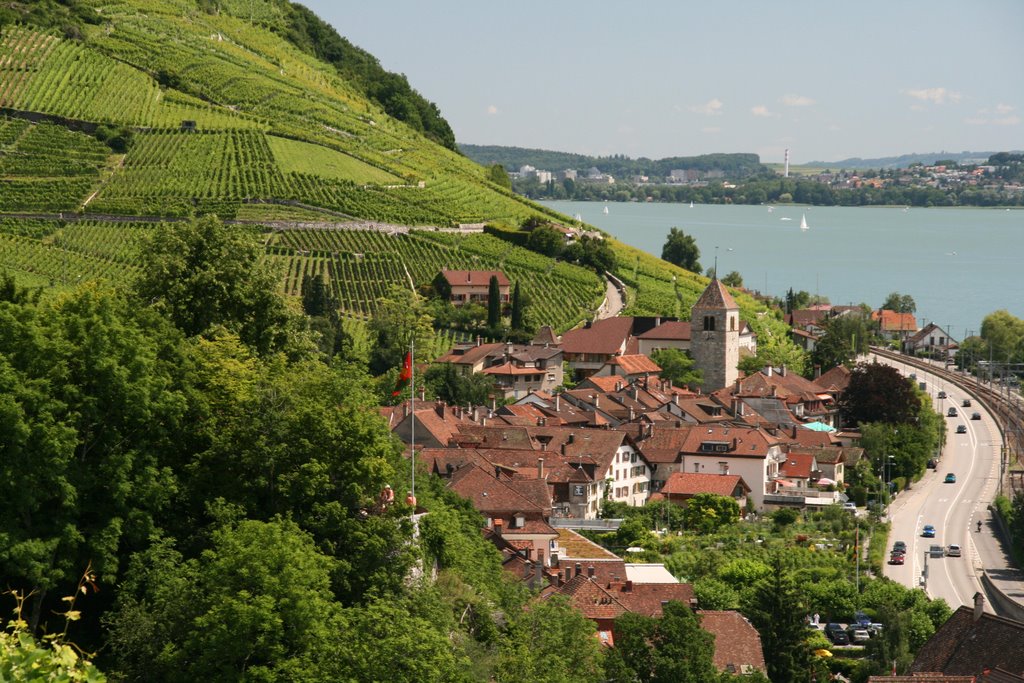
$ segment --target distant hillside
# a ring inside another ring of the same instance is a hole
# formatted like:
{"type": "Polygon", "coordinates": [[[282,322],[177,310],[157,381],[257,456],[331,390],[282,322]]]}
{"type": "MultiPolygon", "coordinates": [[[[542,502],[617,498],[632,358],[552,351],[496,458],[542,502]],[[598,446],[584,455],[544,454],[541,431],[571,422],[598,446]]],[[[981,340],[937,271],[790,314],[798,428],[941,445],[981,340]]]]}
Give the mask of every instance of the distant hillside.
{"type": "Polygon", "coordinates": [[[757,154],[738,153],[734,154],[719,153],[687,157],[672,157],[656,160],[641,157],[637,159],[622,155],[599,157],[545,150],[515,147],[460,144],[459,148],[466,156],[485,166],[500,164],[510,171],[517,170],[524,165],[550,171],[573,169],[582,171],[594,167],[617,178],[625,178],[632,175],[646,175],[654,177],[667,177],[672,170],[698,170],[703,171],[720,170],[732,178],[744,178],[766,171],[757,154]]]}
{"type": "Polygon", "coordinates": [[[989,157],[998,152],[975,152],[965,151],[960,153],[950,152],[942,152],[919,154],[915,153],[896,156],[866,159],[857,157],[849,158],[837,161],[817,161],[807,162],[806,166],[834,169],[882,169],[905,168],[914,163],[920,163],[926,165],[932,165],[939,160],[952,160],[959,164],[972,163],[985,163],[989,157]]]}

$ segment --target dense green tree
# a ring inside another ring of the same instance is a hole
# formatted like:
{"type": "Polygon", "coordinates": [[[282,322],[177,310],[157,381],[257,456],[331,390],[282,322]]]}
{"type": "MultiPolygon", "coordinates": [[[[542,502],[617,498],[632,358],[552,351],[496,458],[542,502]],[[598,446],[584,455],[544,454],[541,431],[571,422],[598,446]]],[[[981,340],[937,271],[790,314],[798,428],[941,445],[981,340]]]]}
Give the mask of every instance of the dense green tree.
{"type": "Polygon", "coordinates": [[[323,316],[337,308],[337,302],[325,280],[321,272],[314,275],[304,275],[301,284],[301,296],[303,311],[309,316],[323,316]]]}
{"type": "Polygon", "coordinates": [[[488,179],[501,187],[508,189],[512,189],[512,183],[510,178],[504,167],[500,164],[492,164],[488,169],[488,179]]]}
{"type": "Polygon", "coordinates": [[[981,328],[981,336],[984,342],[982,354],[989,354],[984,357],[996,363],[1011,362],[1024,362],[1024,319],[1017,318],[1004,309],[985,315],[981,328]]]}
{"type": "Polygon", "coordinates": [[[880,422],[896,424],[905,424],[915,419],[919,415],[920,401],[914,389],[893,366],[876,363],[860,363],[852,371],[849,383],[839,402],[839,408],[844,424],[857,425],[868,422],[880,422]]]}
{"type": "Polygon", "coordinates": [[[431,366],[424,375],[424,380],[433,395],[452,405],[488,405],[496,390],[494,381],[492,377],[481,373],[463,374],[451,363],[440,363],[431,366]]]}
{"type": "Polygon", "coordinates": [[[734,610],[740,608],[740,594],[732,585],[715,577],[705,577],[693,583],[694,593],[702,610],[734,610]]]}
{"type": "Polygon", "coordinates": [[[518,280],[514,286],[511,305],[510,324],[511,329],[515,331],[523,330],[524,316],[524,304],[520,289],[520,284],[518,280]]]}
{"type": "Polygon", "coordinates": [[[544,681],[554,683],[588,683],[603,679],[603,654],[601,645],[595,635],[595,626],[560,595],[536,603],[512,616],[507,636],[507,646],[502,649],[495,678],[498,683],[526,681],[544,681]]]}
{"type": "Polygon", "coordinates": [[[492,275],[489,280],[488,297],[488,313],[487,324],[489,329],[494,330],[498,330],[501,325],[501,318],[502,304],[500,292],[500,286],[496,275],[492,275]]]}
{"type": "Polygon", "coordinates": [[[694,496],[689,500],[684,511],[684,522],[687,529],[707,534],[715,533],[725,526],[731,525],[739,521],[740,511],[738,503],[732,497],[703,493],[694,496]]]}
{"type": "Polygon", "coordinates": [[[722,278],[722,283],[728,286],[738,288],[743,287],[743,279],[741,274],[737,271],[732,271],[722,278]]]}
{"type": "Polygon", "coordinates": [[[527,248],[538,253],[548,256],[556,257],[562,252],[563,246],[563,234],[548,224],[542,224],[533,228],[530,233],[526,244],[527,248]]]}
{"type": "Polygon", "coordinates": [[[782,558],[777,552],[773,557],[769,575],[757,583],[753,592],[746,597],[743,612],[751,621],[761,636],[762,649],[765,653],[769,679],[776,681],[804,682],[810,680],[810,653],[806,644],[806,629],[803,621],[807,611],[803,598],[782,558]]]}
{"type": "Polygon", "coordinates": [[[885,310],[891,310],[900,313],[912,313],[916,312],[916,304],[912,296],[908,294],[901,294],[897,292],[891,292],[880,307],[885,310]]]}
{"type": "Polygon", "coordinates": [[[858,355],[869,352],[872,334],[870,321],[866,316],[858,314],[848,314],[829,318],[823,324],[825,329],[811,354],[811,363],[826,371],[839,365],[851,366],[858,355]]]}
{"type": "Polygon", "coordinates": [[[409,350],[411,341],[415,341],[416,348],[421,350],[430,349],[434,339],[433,322],[420,297],[406,288],[394,285],[389,291],[387,296],[380,299],[369,324],[369,330],[374,343],[371,351],[369,368],[373,374],[377,375],[399,368],[409,350]]]}
{"type": "Polygon", "coordinates": [[[700,251],[694,238],[675,227],[671,227],[661,254],[662,259],[692,272],[698,273],[702,270],[699,262],[700,251]]]}
{"type": "Polygon", "coordinates": [[[649,357],[661,368],[660,378],[671,380],[676,386],[696,386],[702,383],[702,372],[694,368],[694,360],[684,351],[672,348],[655,350],[649,357]]]}
{"type": "Polygon", "coordinates": [[[262,245],[255,230],[240,226],[226,226],[213,216],[190,221],[160,224],[145,247],[135,289],[140,300],[164,312],[174,324],[188,336],[205,334],[217,327],[222,326],[238,334],[245,343],[262,354],[280,350],[290,350],[295,342],[294,333],[299,328],[278,292],[278,274],[264,255],[262,245]]]}
{"type": "Polygon", "coordinates": [[[634,676],[633,680],[645,683],[703,683],[718,679],[718,673],[713,665],[714,637],[700,627],[698,618],[689,606],[674,600],[662,605],[662,616],[658,619],[627,613],[618,618],[615,623],[616,655],[634,676]]]}

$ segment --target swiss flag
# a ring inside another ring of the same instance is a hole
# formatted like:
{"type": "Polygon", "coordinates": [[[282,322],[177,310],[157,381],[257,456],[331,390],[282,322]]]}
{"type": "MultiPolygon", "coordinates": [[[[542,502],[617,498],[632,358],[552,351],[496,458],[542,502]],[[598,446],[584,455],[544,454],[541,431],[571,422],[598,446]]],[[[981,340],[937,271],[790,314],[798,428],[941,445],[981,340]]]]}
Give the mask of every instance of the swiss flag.
{"type": "Polygon", "coordinates": [[[411,352],[408,351],[404,359],[402,369],[397,380],[395,388],[392,393],[392,397],[396,397],[400,395],[405,387],[409,384],[412,378],[412,359],[411,352]]]}

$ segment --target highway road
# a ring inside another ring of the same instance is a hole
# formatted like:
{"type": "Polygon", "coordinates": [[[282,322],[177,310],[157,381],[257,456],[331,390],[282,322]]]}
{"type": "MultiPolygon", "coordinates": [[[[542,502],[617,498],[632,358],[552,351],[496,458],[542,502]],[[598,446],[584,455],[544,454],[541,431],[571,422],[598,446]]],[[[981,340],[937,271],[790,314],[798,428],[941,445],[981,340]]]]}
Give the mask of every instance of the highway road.
{"type": "MultiPolygon", "coordinates": [[[[982,565],[977,546],[981,536],[991,533],[987,505],[997,494],[1000,438],[995,422],[974,396],[929,374],[896,362],[879,359],[895,366],[906,375],[916,373],[917,381],[924,382],[936,408],[944,417],[951,406],[957,409],[958,417],[945,417],[947,441],[935,470],[931,470],[909,490],[900,494],[890,507],[890,548],[895,540],[904,540],[908,547],[905,565],[885,565],[884,575],[910,587],[921,586],[922,569],[927,565],[926,591],[932,598],[944,598],[954,610],[961,605],[973,605],[973,594],[982,589],[977,577],[982,565]],[[951,544],[960,545],[962,557],[927,557],[932,544],[947,548],[951,544]],[[923,527],[929,524],[936,528],[935,539],[921,537],[923,527]],[[956,475],[956,483],[943,483],[948,472],[956,475]],[[956,434],[957,425],[966,426],[966,434],[956,434]],[[972,407],[962,407],[963,399],[972,399],[972,407]],[[981,420],[970,419],[973,412],[981,413],[981,420]],[[983,522],[982,532],[975,530],[978,520],[983,522]],[[946,391],[946,399],[937,398],[940,391],[946,391]]],[[[986,610],[993,611],[986,602],[986,610]]]]}

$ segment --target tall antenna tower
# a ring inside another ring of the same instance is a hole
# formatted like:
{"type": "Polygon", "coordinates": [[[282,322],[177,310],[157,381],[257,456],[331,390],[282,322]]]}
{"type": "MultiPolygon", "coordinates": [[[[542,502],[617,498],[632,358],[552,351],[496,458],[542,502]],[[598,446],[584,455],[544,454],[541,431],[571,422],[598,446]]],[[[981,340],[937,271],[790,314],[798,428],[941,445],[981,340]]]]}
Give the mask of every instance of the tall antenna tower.
{"type": "Polygon", "coordinates": [[[789,178],[789,150],[790,149],[786,148],[784,158],[784,178],[789,178]]]}

